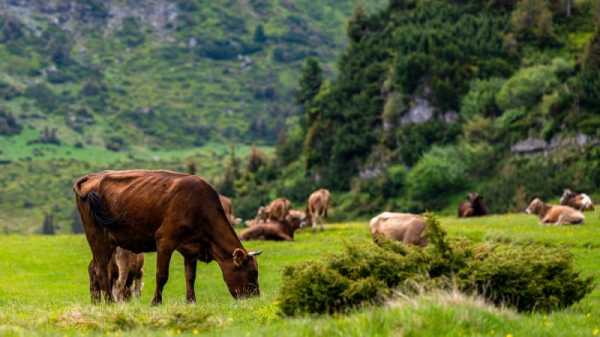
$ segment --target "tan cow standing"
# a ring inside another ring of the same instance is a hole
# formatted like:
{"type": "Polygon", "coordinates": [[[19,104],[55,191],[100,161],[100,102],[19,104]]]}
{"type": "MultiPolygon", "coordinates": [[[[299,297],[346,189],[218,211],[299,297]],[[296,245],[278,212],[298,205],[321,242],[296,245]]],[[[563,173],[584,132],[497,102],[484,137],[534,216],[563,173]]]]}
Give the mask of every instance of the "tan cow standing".
{"type": "Polygon", "coordinates": [[[584,214],[580,211],[568,206],[558,205],[552,205],[546,204],[538,198],[535,198],[530,204],[526,210],[526,213],[538,215],[542,224],[552,224],[556,225],[571,224],[582,224],[585,218],[584,214]]]}
{"type": "Polygon", "coordinates": [[[384,212],[371,219],[369,226],[374,240],[379,236],[392,240],[400,241],[406,244],[411,244],[419,246],[426,246],[428,242],[425,236],[426,221],[422,216],[413,214],[403,213],[384,212]]]}
{"type": "Polygon", "coordinates": [[[325,229],[324,228],[323,223],[324,223],[323,218],[327,216],[328,209],[330,204],[330,192],[326,189],[319,189],[311,194],[308,199],[307,204],[306,215],[308,220],[308,224],[312,225],[313,231],[316,230],[317,225],[319,225],[321,230],[325,229]]]}

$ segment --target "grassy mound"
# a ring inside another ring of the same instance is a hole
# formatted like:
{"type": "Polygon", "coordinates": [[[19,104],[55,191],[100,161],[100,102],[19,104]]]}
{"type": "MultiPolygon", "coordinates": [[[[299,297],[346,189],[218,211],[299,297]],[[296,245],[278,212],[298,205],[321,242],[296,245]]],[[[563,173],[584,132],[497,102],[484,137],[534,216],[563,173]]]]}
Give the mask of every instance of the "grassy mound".
{"type": "Polygon", "coordinates": [[[593,278],[583,278],[574,270],[572,256],[566,250],[534,243],[521,244],[517,243],[486,242],[478,244],[463,240],[450,242],[434,216],[428,216],[428,234],[431,244],[425,249],[403,246],[397,243],[384,241],[377,244],[348,245],[344,252],[321,262],[309,262],[285,268],[283,276],[283,284],[279,295],[280,309],[284,315],[293,315],[307,313],[330,313],[344,311],[365,304],[378,304],[387,298],[394,289],[407,293],[420,290],[457,288],[463,292],[480,296],[494,304],[507,306],[520,311],[548,311],[565,308],[579,301],[593,289],[593,278]]]}

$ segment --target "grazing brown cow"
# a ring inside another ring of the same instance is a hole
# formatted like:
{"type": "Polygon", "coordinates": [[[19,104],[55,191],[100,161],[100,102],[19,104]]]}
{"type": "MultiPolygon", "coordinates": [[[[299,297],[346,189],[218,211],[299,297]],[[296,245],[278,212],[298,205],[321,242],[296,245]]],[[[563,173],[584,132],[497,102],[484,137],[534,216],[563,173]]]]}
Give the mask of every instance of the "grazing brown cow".
{"type": "Polygon", "coordinates": [[[229,221],[233,226],[238,225],[241,221],[241,219],[235,217],[232,204],[231,199],[225,196],[219,194],[219,198],[226,215],[229,221]]]}
{"type": "Polygon", "coordinates": [[[295,231],[304,225],[306,218],[304,212],[294,210],[290,210],[284,221],[267,220],[266,222],[253,220],[249,224],[249,228],[241,232],[240,239],[244,241],[255,240],[289,241],[293,240],[295,231]]]}
{"type": "Polygon", "coordinates": [[[583,193],[576,193],[569,189],[565,189],[560,199],[560,205],[570,206],[578,210],[583,211],[594,210],[594,206],[591,198],[587,194],[583,193]]]}
{"type": "Polygon", "coordinates": [[[467,196],[467,200],[463,202],[459,205],[458,212],[458,217],[468,217],[483,216],[488,214],[488,209],[483,201],[483,197],[481,197],[478,193],[470,192],[467,196]]]}
{"type": "MultiPolygon", "coordinates": [[[[113,298],[117,301],[129,301],[133,295],[140,298],[143,285],[143,271],[144,257],[142,253],[137,254],[117,246],[109,264],[108,273],[109,283],[113,298]]],[[[96,274],[96,270],[93,259],[88,266],[88,270],[90,278],[90,291],[92,295],[92,301],[95,303],[99,302],[101,292],[100,283],[100,277],[96,274]]]]}
{"type": "Polygon", "coordinates": [[[320,225],[320,229],[323,230],[324,229],[323,222],[324,224],[323,218],[328,216],[327,214],[330,202],[330,192],[326,189],[319,189],[311,194],[308,199],[307,204],[306,212],[308,219],[308,223],[312,226],[313,230],[316,230],[317,225],[320,225]]]}
{"type": "Polygon", "coordinates": [[[583,213],[569,206],[557,205],[548,205],[538,198],[535,198],[530,204],[526,210],[526,213],[538,215],[542,224],[552,224],[556,225],[571,224],[583,224],[585,217],[583,213]]]}
{"type": "MultiPolygon", "coordinates": [[[[157,251],[156,288],[152,304],[162,303],[162,289],[167,281],[171,255],[177,249],[184,257],[188,302],[195,302],[194,287],[197,259],[207,263],[214,259],[219,264],[226,284],[232,296],[237,298],[259,294],[258,269],[255,257],[256,253],[246,251],[227,219],[217,193],[212,186],[199,177],[168,171],[129,170],[125,171],[107,171],[88,175],[78,179],[74,185],[76,200],[88,242],[93,254],[92,272],[98,279],[99,288],[108,302],[113,301],[108,273],[110,261],[117,246],[136,253],[157,251]]],[[[100,292],[91,294],[99,301],[100,292]]]]}
{"type": "Polygon", "coordinates": [[[413,214],[403,213],[384,212],[371,219],[370,223],[369,223],[372,236],[375,240],[378,236],[382,236],[386,239],[400,241],[406,244],[410,244],[420,246],[426,246],[428,242],[424,234],[426,227],[426,221],[422,216],[413,214]]]}

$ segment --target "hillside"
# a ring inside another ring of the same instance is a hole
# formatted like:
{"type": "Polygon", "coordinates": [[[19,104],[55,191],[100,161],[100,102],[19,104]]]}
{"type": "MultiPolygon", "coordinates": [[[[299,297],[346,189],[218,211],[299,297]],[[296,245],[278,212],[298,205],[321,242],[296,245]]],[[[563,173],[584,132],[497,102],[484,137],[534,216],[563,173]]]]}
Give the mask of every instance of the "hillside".
{"type": "MultiPolygon", "coordinates": [[[[196,146],[214,140],[274,143],[287,117],[294,112],[293,91],[301,60],[314,55],[330,65],[346,43],[344,29],[356,1],[272,1],[266,0],[211,2],[191,0],[166,1],[162,0],[142,1],[127,0],[101,1],[8,1],[0,1],[0,96],[1,100],[0,125],[14,118],[15,126],[0,127],[1,134],[16,134],[20,128],[32,126],[41,133],[45,127],[58,129],[58,140],[68,144],[99,145],[114,150],[124,150],[128,145],[165,146],[196,146]]],[[[373,8],[384,1],[369,2],[373,8]]]]}
{"type": "MultiPolygon", "coordinates": [[[[7,232],[20,231],[38,231],[46,214],[53,216],[58,231],[70,231],[73,209],[70,185],[75,177],[100,169],[141,167],[185,170],[186,162],[195,161],[200,174],[214,181],[230,152],[230,146],[241,144],[274,145],[289,116],[296,114],[295,87],[303,59],[309,56],[316,57],[325,65],[327,76],[333,76],[336,57],[347,43],[345,32],[347,21],[357,0],[288,1],[260,0],[244,1],[156,0],[72,1],[0,0],[0,230],[7,232]]],[[[237,146],[236,155],[246,156],[248,146],[237,146]]],[[[367,8],[373,10],[386,1],[369,1],[367,8]]]]}

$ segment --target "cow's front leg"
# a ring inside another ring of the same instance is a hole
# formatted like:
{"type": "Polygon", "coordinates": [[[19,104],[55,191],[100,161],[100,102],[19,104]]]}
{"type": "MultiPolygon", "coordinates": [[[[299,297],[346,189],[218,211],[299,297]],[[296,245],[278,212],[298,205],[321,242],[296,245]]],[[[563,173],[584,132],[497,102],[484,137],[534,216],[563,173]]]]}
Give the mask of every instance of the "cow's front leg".
{"type": "Polygon", "coordinates": [[[184,259],[185,268],[186,288],[186,298],[188,303],[196,303],[195,288],[194,290],[195,283],[197,264],[197,260],[195,256],[185,256],[184,259]]]}
{"type": "Polygon", "coordinates": [[[157,244],[157,261],[156,284],[155,294],[152,301],[152,305],[158,305],[162,303],[162,291],[164,286],[168,280],[170,259],[175,247],[171,240],[160,240],[157,244]]]}

